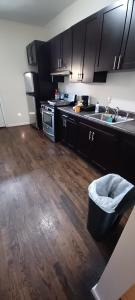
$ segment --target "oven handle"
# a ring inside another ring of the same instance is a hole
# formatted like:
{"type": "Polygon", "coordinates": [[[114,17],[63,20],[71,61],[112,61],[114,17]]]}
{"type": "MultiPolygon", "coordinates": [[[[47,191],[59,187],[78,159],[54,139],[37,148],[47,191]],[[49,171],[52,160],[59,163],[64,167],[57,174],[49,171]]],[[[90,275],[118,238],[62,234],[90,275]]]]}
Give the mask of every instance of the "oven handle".
{"type": "Polygon", "coordinates": [[[53,116],[54,114],[54,113],[43,110],[42,111],[42,115],[43,113],[53,116]]]}
{"type": "Polygon", "coordinates": [[[54,137],[54,134],[49,134],[51,133],[46,132],[47,135],[54,137]]]}

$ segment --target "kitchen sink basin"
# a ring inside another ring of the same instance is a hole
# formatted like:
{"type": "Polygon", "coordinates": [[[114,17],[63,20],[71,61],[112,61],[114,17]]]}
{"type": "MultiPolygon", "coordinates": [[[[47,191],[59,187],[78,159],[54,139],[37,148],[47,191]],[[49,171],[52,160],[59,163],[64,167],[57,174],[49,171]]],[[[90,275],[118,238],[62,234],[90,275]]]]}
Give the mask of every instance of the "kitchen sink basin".
{"type": "Polygon", "coordinates": [[[124,122],[132,121],[133,119],[126,117],[121,116],[117,115],[119,116],[115,116],[114,120],[112,122],[112,114],[98,113],[94,113],[96,114],[88,114],[83,116],[86,117],[88,119],[94,119],[98,120],[102,122],[105,122],[112,125],[117,124],[124,122]]]}

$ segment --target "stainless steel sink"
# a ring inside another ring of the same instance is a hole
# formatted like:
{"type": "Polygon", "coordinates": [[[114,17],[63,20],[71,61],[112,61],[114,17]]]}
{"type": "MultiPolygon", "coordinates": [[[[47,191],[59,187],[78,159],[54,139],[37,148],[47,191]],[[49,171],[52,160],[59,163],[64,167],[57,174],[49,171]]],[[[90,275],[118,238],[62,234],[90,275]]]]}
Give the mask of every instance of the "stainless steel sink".
{"type": "Polygon", "coordinates": [[[97,113],[93,114],[90,114],[84,115],[85,118],[90,119],[95,119],[100,121],[103,122],[107,123],[111,125],[118,124],[124,122],[132,121],[134,119],[130,118],[129,118],[121,116],[117,115],[119,116],[115,116],[115,121],[112,121],[112,114],[99,113],[95,114],[97,113]]]}

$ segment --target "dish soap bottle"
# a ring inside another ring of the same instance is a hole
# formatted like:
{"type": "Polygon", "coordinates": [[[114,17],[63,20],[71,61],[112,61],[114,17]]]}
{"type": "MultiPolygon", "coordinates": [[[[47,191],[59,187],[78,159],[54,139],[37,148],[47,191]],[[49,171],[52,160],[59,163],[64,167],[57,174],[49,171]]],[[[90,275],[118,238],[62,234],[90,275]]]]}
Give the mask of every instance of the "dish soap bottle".
{"type": "Polygon", "coordinates": [[[95,106],[95,113],[99,113],[99,102],[97,102],[95,106]]]}
{"type": "Polygon", "coordinates": [[[55,100],[59,100],[59,98],[60,94],[58,89],[56,89],[55,92],[55,100]]]}

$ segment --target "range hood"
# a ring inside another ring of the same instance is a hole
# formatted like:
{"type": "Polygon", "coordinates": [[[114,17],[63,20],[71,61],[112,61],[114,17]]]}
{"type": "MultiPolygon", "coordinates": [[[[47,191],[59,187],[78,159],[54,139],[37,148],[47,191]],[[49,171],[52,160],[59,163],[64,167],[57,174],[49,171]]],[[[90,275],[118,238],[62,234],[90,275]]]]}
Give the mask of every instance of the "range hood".
{"type": "Polygon", "coordinates": [[[59,70],[61,69],[57,70],[56,71],[51,73],[50,75],[53,76],[70,76],[72,74],[71,71],[64,69],[59,70]]]}

